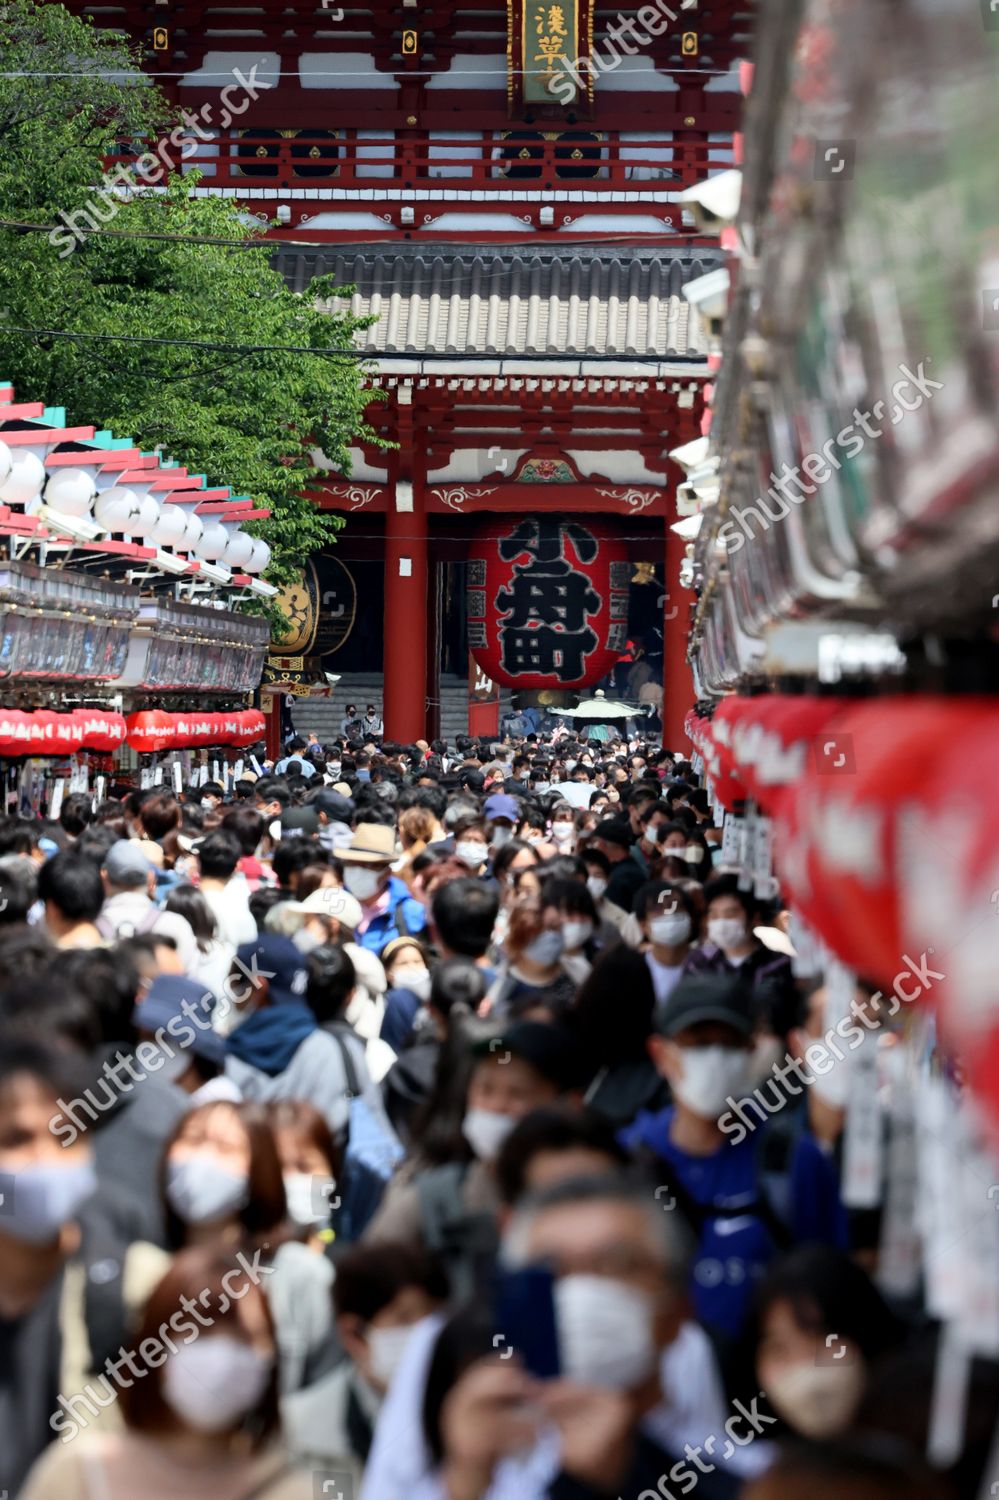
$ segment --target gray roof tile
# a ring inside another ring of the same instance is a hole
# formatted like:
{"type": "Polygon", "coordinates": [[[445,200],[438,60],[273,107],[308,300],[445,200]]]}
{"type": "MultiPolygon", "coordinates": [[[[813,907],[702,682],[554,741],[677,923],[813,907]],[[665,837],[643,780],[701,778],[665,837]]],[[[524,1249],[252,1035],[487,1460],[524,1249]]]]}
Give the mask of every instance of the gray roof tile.
{"type": "Polygon", "coordinates": [[[373,353],[536,353],[680,356],[706,354],[706,336],[698,316],[681,294],[682,285],[722,264],[721,254],[707,250],[519,250],[513,247],[407,246],[283,248],[274,261],[293,289],[303,292],[316,275],[332,275],[338,285],[357,288],[350,298],[334,298],[329,308],[348,307],[357,315],[379,314],[378,322],[358,336],[359,346],[373,353]]]}

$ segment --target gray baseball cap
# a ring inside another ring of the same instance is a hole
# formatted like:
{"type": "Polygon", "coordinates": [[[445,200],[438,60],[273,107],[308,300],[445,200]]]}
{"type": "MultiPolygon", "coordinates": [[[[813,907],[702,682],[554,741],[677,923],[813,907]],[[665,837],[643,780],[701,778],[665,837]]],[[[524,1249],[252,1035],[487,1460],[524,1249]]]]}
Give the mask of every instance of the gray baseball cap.
{"type": "Polygon", "coordinates": [[[138,888],[146,884],[150,870],[154,868],[137,843],[127,840],[118,840],[110,848],[104,861],[103,868],[111,885],[125,889],[138,888]]]}

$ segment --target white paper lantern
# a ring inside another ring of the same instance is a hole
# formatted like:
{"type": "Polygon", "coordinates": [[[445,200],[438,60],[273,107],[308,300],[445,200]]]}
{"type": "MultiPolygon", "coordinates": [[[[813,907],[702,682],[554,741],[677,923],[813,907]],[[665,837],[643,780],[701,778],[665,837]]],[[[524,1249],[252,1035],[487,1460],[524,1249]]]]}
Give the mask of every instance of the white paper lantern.
{"type": "Polygon", "coordinates": [[[94,507],[94,517],[110,531],[121,534],[132,534],[132,525],[139,515],[139,496],[131,489],[115,486],[101,493],[96,500],[94,507]]]}
{"type": "Polygon", "coordinates": [[[181,506],[170,504],[166,504],[161,507],[159,517],[152,533],[152,540],[160,546],[176,547],[184,541],[187,528],[187,514],[181,506]]]}
{"type": "Polygon", "coordinates": [[[254,539],[242,530],[237,529],[229,532],[227,545],[222,558],[225,565],[235,570],[242,571],[252,555],[254,539]]]}
{"type": "Polygon", "coordinates": [[[186,512],[186,525],[183,543],[184,550],[190,552],[196,549],[204,533],[204,524],[202,520],[193,509],[186,512]]]}
{"type": "Polygon", "coordinates": [[[55,511],[68,516],[82,517],[88,515],[96,493],[96,487],[90,474],[81,469],[67,468],[50,473],[45,485],[44,496],[45,503],[55,511]]]}
{"type": "Polygon", "coordinates": [[[11,466],[9,474],[0,485],[0,499],[8,504],[26,505],[37,497],[45,480],[45,472],[43,464],[33,453],[26,451],[21,452],[14,450],[11,455],[11,466]]]}
{"type": "Polygon", "coordinates": [[[4,483],[10,474],[12,462],[12,456],[10,448],[0,439],[0,486],[4,483]]]}
{"type": "Polygon", "coordinates": [[[151,537],[154,532],[160,516],[160,508],[157,501],[148,495],[138,497],[137,515],[131,524],[129,535],[143,539],[151,537]]]}
{"type": "Polygon", "coordinates": [[[228,543],[229,537],[224,527],[217,520],[211,519],[205,526],[202,536],[194,548],[196,555],[204,560],[213,562],[221,559],[228,543]]]}
{"type": "Polygon", "coordinates": [[[271,550],[267,543],[259,539],[254,539],[250,558],[244,566],[246,572],[252,574],[258,574],[264,571],[270,562],[271,550]]]}

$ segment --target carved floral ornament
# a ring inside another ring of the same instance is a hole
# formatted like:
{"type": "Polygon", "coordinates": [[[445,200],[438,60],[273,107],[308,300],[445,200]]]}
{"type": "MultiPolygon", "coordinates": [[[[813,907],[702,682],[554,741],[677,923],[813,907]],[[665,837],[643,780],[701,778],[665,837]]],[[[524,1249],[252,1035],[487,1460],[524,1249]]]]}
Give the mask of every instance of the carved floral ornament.
{"type": "Polygon", "coordinates": [[[374,501],[381,493],[381,488],[374,486],[370,486],[353,483],[329,486],[330,492],[337,497],[347,500],[352,511],[357,511],[374,501]]]}

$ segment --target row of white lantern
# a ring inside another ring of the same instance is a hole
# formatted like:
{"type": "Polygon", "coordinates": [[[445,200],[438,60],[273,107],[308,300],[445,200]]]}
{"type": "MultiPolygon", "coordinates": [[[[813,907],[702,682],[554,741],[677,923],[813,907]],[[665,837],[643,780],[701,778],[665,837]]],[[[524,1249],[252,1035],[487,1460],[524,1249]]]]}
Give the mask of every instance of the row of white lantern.
{"type": "Polygon", "coordinates": [[[94,519],[109,533],[123,535],[184,551],[206,561],[221,562],[232,569],[258,575],[267,567],[271,553],[267,544],[238,529],[230,530],[215,518],[203,521],[194,510],[168,503],[160,506],[153,497],[119,485],[99,494],[90,474],[83,469],[65,468],[46,476],[45,468],[34,453],[25,450],[12,452],[0,439],[0,500],[10,505],[28,505],[41,496],[52,511],[71,517],[86,517],[93,511],[94,519]]]}

